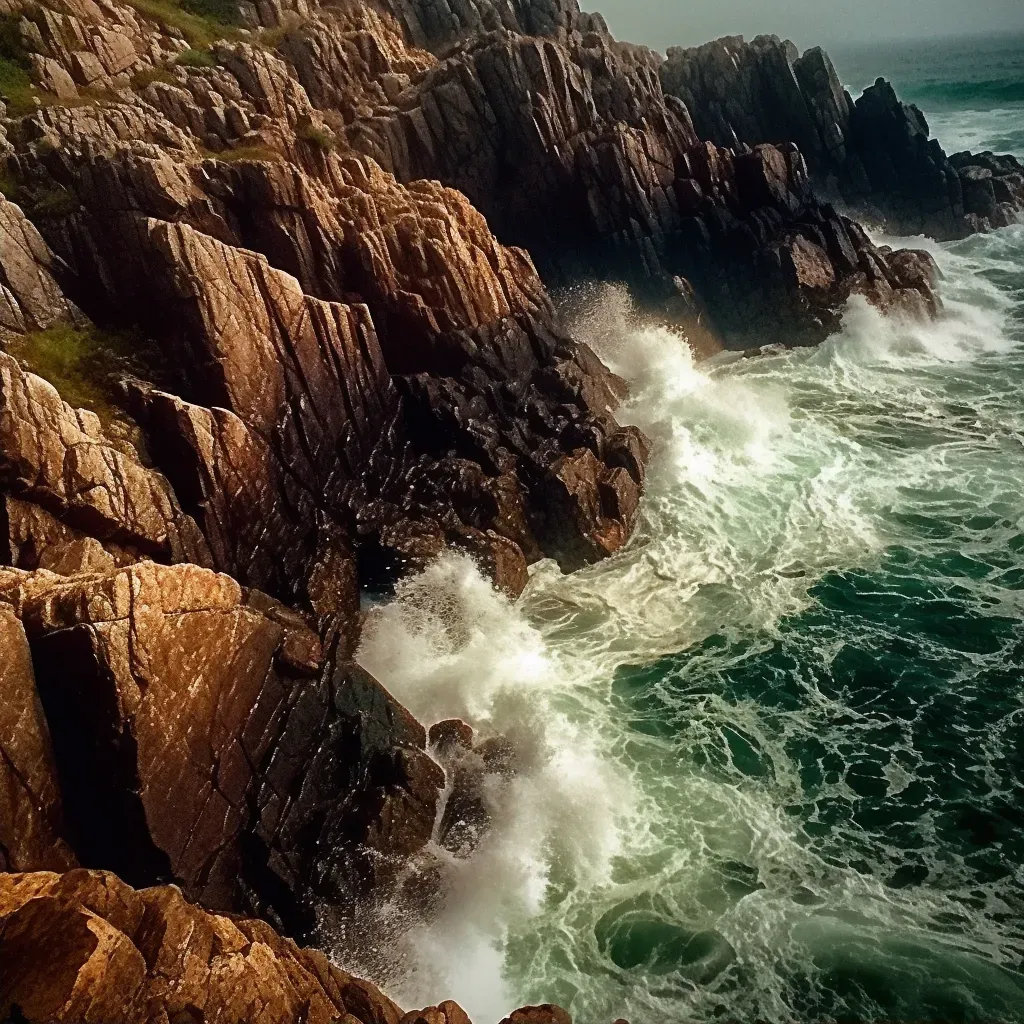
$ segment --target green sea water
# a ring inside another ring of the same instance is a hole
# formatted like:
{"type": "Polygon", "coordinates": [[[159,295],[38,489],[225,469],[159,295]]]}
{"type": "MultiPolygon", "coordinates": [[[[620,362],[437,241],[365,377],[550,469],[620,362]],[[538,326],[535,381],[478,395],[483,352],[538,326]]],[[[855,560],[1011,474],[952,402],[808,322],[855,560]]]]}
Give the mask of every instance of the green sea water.
{"type": "MultiPolygon", "coordinates": [[[[695,364],[679,337],[633,318],[626,296],[612,289],[593,295],[576,327],[632,385],[621,419],[641,425],[656,444],[641,525],[626,551],[572,577],[541,563],[516,606],[494,593],[468,560],[449,555],[371,615],[360,658],[425,722],[460,715],[481,731],[508,734],[523,753],[520,776],[490,793],[496,824],[475,855],[463,861],[441,853],[448,896],[437,918],[395,937],[389,990],[407,1006],[454,996],[483,1024],[526,1002],[555,1001],[570,1008],[578,1024],[666,1024],[683,1021],[1024,1021],[1024,225],[932,248],[943,271],[944,312],[936,324],[900,323],[852,302],[842,332],[818,348],[695,364]]],[[[906,54],[891,75],[909,98],[934,100],[946,80],[951,98],[940,109],[945,141],[975,137],[1024,154],[1019,48],[975,71],[948,50],[906,54]],[[985,102],[962,83],[985,81],[985,102]]]]}
{"type": "Polygon", "coordinates": [[[1024,154],[1024,34],[1002,34],[953,40],[945,38],[829,49],[841,79],[855,98],[880,75],[891,80],[903,101],[917,104],[926,114],[932,132],[950,153],[966,149],[1024,154]]]}

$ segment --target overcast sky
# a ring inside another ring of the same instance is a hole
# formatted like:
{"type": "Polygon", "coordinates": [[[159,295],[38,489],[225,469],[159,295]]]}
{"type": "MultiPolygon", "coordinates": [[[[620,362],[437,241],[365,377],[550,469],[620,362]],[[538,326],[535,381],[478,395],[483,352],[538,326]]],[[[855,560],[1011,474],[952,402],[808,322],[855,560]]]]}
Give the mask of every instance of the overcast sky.
{"type": "Polygon", "coordinates": [[[764,31],[791,38],[801,46],[872,40],[1005,31],[1024,32],[1024,0],[580,0],[583,9],[602,12],[617,38],[647,44],[663,52],[671,45],[694,45],[727,34],[741,34],[749,38],[764,31]]]}

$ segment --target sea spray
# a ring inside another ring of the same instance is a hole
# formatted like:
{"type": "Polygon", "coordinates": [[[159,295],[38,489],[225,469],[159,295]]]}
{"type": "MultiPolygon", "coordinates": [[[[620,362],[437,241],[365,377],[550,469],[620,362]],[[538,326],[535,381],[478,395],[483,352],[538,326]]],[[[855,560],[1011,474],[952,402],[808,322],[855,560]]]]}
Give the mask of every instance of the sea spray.
{"type": "MultiPolygon", "coordinates": [[[[593,965],[590,986],[555,968],[536,978],[536,954],[521,971],[523,997],[574,991],[573,1010],[585,1021],[621,1014],[652,1022],[723,1014],[742,1019],[840,1016],[1017,1019],[1021,982],[1004,971],[1020,953],[1020,881],[986,878],[1000,857],[1016,863],[1012,843],[984,855],[952,841],[956,829],[1000,831],[1007,809],[1020,799],[1013,733],[1021,705],[1021,448],[1021,232],[1015,228],[935,251],[944,272],[945,313],[933,324],[887,318],[854,299],[842,333],[817,349],[693,365],[670,331],[627,323],[624,344],[602,345],[608,330],[589,333],[602,355],[634,382],[623,418],[642,424],[658,441],[643,525],[634,544],[612,561],[569,578],[538,572],[524,603],[553,647],[567,646],[592,670],[596,688],[612,679],[607,720],[622,725],[618,762],[630,771],[647,821],[615,875],[623,884],[578,894],[531,927],[549,938],[548,961],[593,965]],[[737,955],[717,976],[694,985],[685,943],[711,930],[728,940],[737,955]],[[957,803],[941,784],[944,772],[964,779],[974,805],[957,803]],[[992,789],[967,784],[978,772],[992,789]]],[[[622,296],[594,306],[623,320],[622,296]]]]}
{"type": "Polygon", "coordinates": [[[1024,952],[1024,882],[1011,868],[1024,860],[1024,831],[1012,817],[1021,800],[1024,531],[1019,499],[1024,472],[1024,358],[1020,349],[1024,253],[1022,228],[933,249],[944,273],[942,317],[931,324],[882,317],[861,300],[851,302],[842,333],[817,348],[694,363],[682,338],[660,325],[638,321],[623,293],[608,289],[592,299],[576,330],[632,385],[620,418],[640,425],[656,441],[642,521],[632,544],[613,559],[568,577],[542,562],[517,606],[495,592],[465,557],[448,555],[370,615],[360,658],[425,722],[461,715],[484,735],[508,735],[526,754],[514,786],[494,793],[495,830],[468,860],[435,851],[444,868],[445,901],[433,917],[395,932],[390,991],[408,1006],[454,995],[482,1022],[526,1001],[570,1003],[579,1024],[605,1024],[619,1015],[649,1024],[707,1017],[1021,1019],[1024,987],[1011,969],[1024,952]]]}
{"type": "Polygon", "coordinates": [[[443,901],[432,916],[403,933],[386,983],[403,1005],[425,1005],[445,997],[457,999],[476,1020],[496,1020],[510,1009],[515,996],[504,984],[501,948],[508,930],[537,915],[558,886],[597,885],[620,847],[617,820],[632,805],[629,787],[586,727],[586,701],[567,687],[568,677],[549,655],[542,636],[504,595],[494,589],[467,555],[447,554],[421,574],[399,583],[394,600],[369,613],[358,655],[361,664],[388,683],[391,692],[427,724],[455,716],[473,726],[478,740],[497,736],[510,740],[516,751],[517,773],[509,784],[494,786],[490,808],[493,824],[472,856],[462,859],[433,847],[442,868],[443,901]]]}

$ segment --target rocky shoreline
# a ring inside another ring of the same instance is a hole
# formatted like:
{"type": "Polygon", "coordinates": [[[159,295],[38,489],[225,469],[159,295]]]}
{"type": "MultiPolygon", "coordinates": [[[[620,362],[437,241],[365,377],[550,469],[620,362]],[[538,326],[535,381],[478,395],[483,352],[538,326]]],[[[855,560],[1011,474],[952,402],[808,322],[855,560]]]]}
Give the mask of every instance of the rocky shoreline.
{"type": "MultiPolygon", "coordinates": [[[[144,0],[6,0],[0,10],[0,127],[0,844],[0,1019],[30,1021],[467,1023],[453,1002],[409,1014],[314,951],[320,905],[352,919],[367,901],[403,890],[429,908],[438,852],[469,858],[492,813],[489,783],[517,772],[515,749],[458,721],[420,723],[356,662],[363,593],[382,593],[450,548],[465,552],[513,599],[542,557],[570,572],[619,551],[636,526],[651,442],[614,418],[627,387],[562,320],[548,290],[594,280],[626,284],[643,315],[673,327],[699,352],[817,343],[835,331],[852,295],[896,316],[940,316],[938,272],[927,252],[877,247],[854,217],[944,239],[1007,224],[1024,209],[1024,169],[1013,157],[943,153],[922,116],[881,80],[854,103],[820,49],[802,55],[777,38],[727,39],[667,56],[614,40],[602,19],[565,0],[347,0],[343,3],[144,0]]],[[[510,1024],[566,1024],[557,1006],[514,1012],[510,1024]]]]}

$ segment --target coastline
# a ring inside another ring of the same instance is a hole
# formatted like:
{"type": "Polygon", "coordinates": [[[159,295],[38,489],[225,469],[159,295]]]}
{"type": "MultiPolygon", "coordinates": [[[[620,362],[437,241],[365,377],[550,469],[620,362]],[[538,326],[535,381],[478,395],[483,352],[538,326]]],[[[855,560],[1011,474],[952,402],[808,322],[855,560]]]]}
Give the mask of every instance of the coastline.
{"type": "MultiPolygon", "coordinates": [[[[664,497],[653,469],[697,395],[727,431],[771,433],[774,410],[742,381],[717,384],[690,353],[811,351],[822,360],[863,321],[900,344],[957,317],[960,299],[928,250],[876,243],[855,218],[949,241],[1012,226],[1024,207],[1024,169],[1015,156],[943,152],[922,114],[881,79],[854,102],[825,54],[766,37],[726,39],[666,56],[612,39],[602,19],[567,1],[450,7],[420,0],[338,7],[250,5],[217,17],[116,1],[102,7],[31,5],[5,16],[6,118],[0,249],[0,695],[0,1015],[28,1021],[334,1020],[346,1014],[363,1024],[468,1024],[452,1002],[410,1014],[306,946],[333,947],[379,982],[396,969],[405,935],[428,929],[454,879],[534,871],[516,857],[536,814],[603,822],[630,798],[567,715],[551,723],[499,711],[517,685],[549,686],[538,633],[508,604],[540,577],[599,573],[664,497]],[[547,290],[598,283],[589,323],[569,323],[547,290]],[[481,688],[499,636],[507,664],[481,688]],[[457,604],[473,603],[472,629],[457,604]]],[[[700,945],[686,966],[696,983],[734,960],[735,945],[710,930],[672,939],[700,945]]],[[[566,1024],[566,1012],[547,1004],[514,1012],[503,1024],[566,1024]]],[[[602,871],[613,856],[597,826],[578,856],[602,871]]]]}

